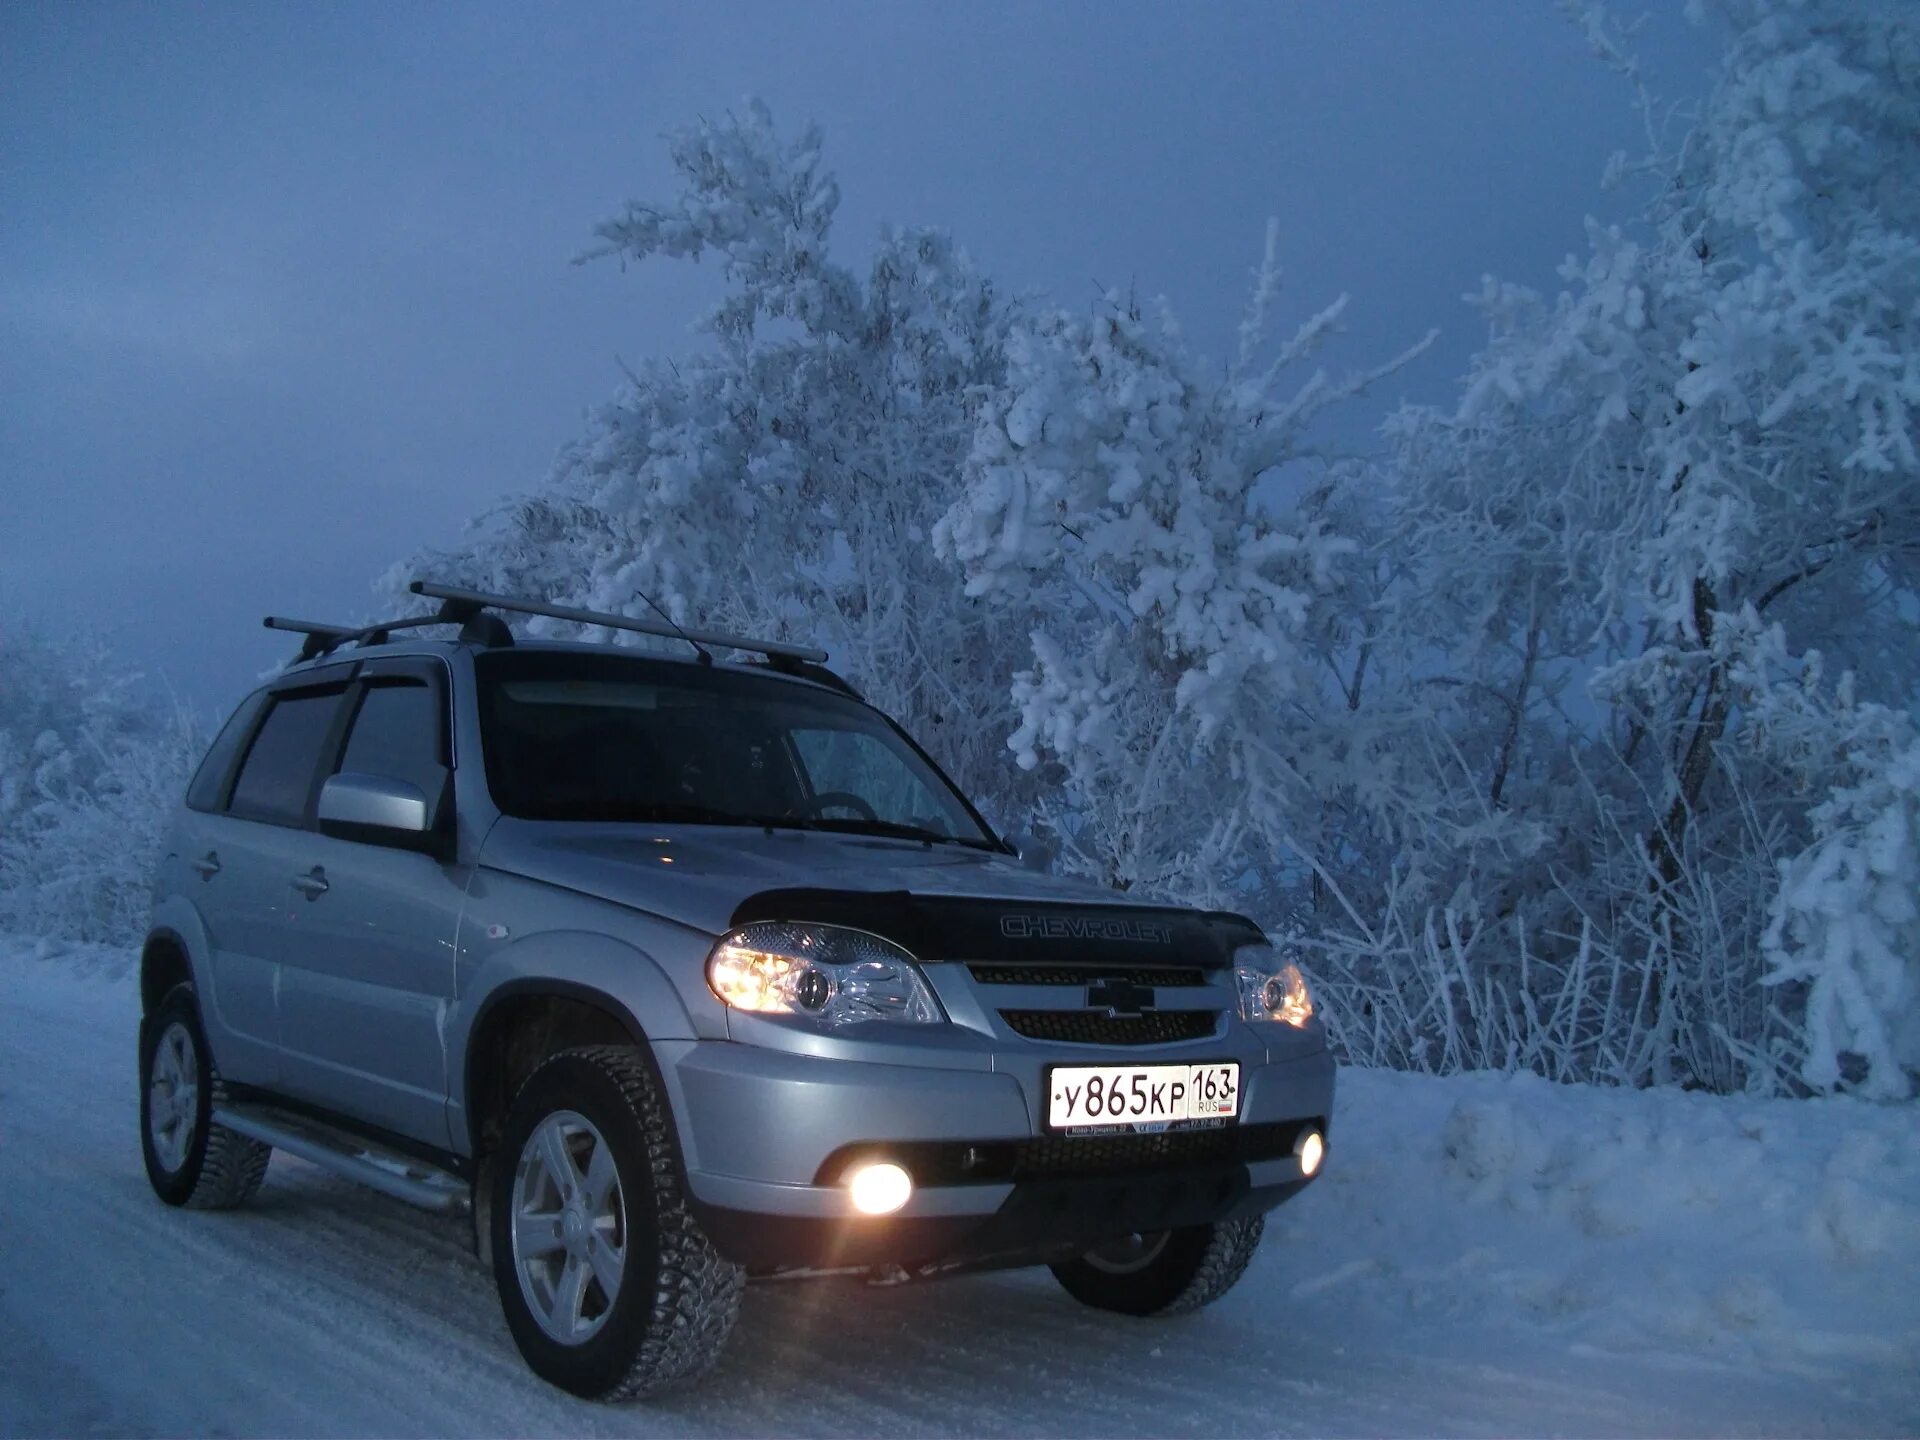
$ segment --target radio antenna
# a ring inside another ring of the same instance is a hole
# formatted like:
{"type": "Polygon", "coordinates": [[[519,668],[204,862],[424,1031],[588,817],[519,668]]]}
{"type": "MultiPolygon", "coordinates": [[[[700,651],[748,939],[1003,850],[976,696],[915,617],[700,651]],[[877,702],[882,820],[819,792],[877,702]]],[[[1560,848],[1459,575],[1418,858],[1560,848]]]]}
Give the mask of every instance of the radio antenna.
{"type": "Polygon", "coordinates": [[[636,589],[634,594],[641,599],[662,618],[678,638],[689,644],[695,651],[701,664],[705,666],[712,666],[714,662],[712,654],[683,630],[679,624],[668,613],[643,591],[636,589]]]}

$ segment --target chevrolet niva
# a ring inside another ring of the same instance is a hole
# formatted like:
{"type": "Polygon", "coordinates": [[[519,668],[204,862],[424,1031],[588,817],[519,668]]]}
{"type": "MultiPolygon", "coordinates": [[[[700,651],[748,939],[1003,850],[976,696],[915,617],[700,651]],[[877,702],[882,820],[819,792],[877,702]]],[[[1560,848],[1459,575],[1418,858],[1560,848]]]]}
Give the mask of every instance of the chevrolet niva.
{"type": "Polygon", "coordinates": [[[141,968],[141,1134],[150,1183],[169,1205],[231,1208],[257,1192],[276,1147],[429,1209],[469,1210],[514,1340],[535,1373],[575,1394],[610,1399],[649,1395],[700,1378],[720,1357],[749,1279],[837,1274],[892,1280],[1041,1263],[1082,1303],[1132,1315],[1173,1315],[1209,1304],[1239,1280],[1271,1210],[1315,1176],[1327,1139],[1335,1069],[1301,972],[1244,917],[1158,905],[1043,873],[1031,848],[1004,842],[916,742],[805,649],[415,582],[438,610],[364,629],[268,619],[305,637],[299,660],[239,705],[198,769],[166,843],[141,968]],[[604,645],[515,641],[499,612],[542,615],[686,641],[688,657],[604,645]],[[460,627],[454,641],[407,636],[429,625],[460,627]]]}

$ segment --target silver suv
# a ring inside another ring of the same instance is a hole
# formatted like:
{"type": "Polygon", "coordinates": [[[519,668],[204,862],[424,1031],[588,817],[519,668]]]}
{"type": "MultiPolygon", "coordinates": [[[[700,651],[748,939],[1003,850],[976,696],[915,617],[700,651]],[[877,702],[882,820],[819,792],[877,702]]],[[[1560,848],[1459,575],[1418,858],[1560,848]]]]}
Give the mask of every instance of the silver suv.
{"type": "Polygon", "coordinates": [[[429,1208],[470,1212],[515,1342],[536,1373],[580,1396],[639,1397],[699,1378],[718,1360],[750,1278],[851,1273],[888,1280],[1042,1263],[1083,1303],[1133,1315],[1176,1315],[1216,1300],[1246,1269],[1270,1211],[1318,1171],[1328,1134],[1334,1067],[1301,974],[1246,918],[1151,904],[1044,873],[998,836],[913,739],[824,667],[821,652],[417,583],[439,610],[364,630],[270,619],[306,637],[299,660],[242,704],[210,748],[171,830],[141,969],[142,1144],[152,1186],[168,1204],[228,1208],[251,1197],[277,1147],[429,1208]],[[692,647],[687,658],[610,645],[513,642],[503,610],[669,636],[692,647]],[[451,623],[458,640],[425,640],[401,632],[451,623]]]}

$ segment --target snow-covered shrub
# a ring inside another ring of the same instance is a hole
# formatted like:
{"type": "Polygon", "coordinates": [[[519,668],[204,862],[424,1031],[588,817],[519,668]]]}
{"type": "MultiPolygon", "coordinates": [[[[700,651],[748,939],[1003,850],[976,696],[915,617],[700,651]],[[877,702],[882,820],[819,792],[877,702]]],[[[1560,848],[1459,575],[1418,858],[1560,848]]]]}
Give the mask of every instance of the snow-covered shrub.
{"type": "Polygon", "coordinates": [[[137,682],[94,640],[55,641],[20,627],[0,634],[0,930],[78,941],[133,942],[145,931],[153,864],[171,808],[178,803],[203,745],[189,716],[177,709],[159,713],[141,697],[137,682]]]}
{"type": "Polygon", "coordinates": [[[1774,755],[1782,769],[1808,785],[1818,800],[1808,816],[1812,838],[1799,852],[1783,860],[1762,943],[1773,968],[1766,981],[1803,995],[1801,1078],[1818,1091],[1846,1083],[1875,1098],[1904,1098],[1920,1065],[1920,728],[1906,712],[1856,699],[1852,674],[1824,685],[1820,656],[1789,657],[1777,628],[1757,637],[1753,660],[1738,676],[1752,695],[1747,740],[1774,755]]]}

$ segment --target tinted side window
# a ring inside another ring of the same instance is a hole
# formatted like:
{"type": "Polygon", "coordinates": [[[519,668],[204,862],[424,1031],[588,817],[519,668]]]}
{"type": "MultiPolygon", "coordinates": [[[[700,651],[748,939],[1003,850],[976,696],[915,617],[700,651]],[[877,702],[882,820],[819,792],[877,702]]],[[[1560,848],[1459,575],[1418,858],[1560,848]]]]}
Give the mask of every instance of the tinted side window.
{"type": "Polygon", "coordinates": [[[400,779],[416,785],[430,801],[439,789],[444,762],[442,711],[437,691],[422,680],[385,680],[366,689],[338,770],[400,779]]]}
{"type": "Polygon", "coordinates": [[[257,692],[241,704],[216,737],[197,771],[187,792],[187,805],[194,810],[212,811],[222,808],[225,787],[240,749],[251,733],[253,725],[266,701],[265,692],[257,692]]]}
{"type": "Polygon", "coordinates": [[[229,809],[245,817],[296,824],[304,819],[309,791],[342,691],[334,690],[287,695],[276,698],[248,753],[234,787],[229,809]]]}

